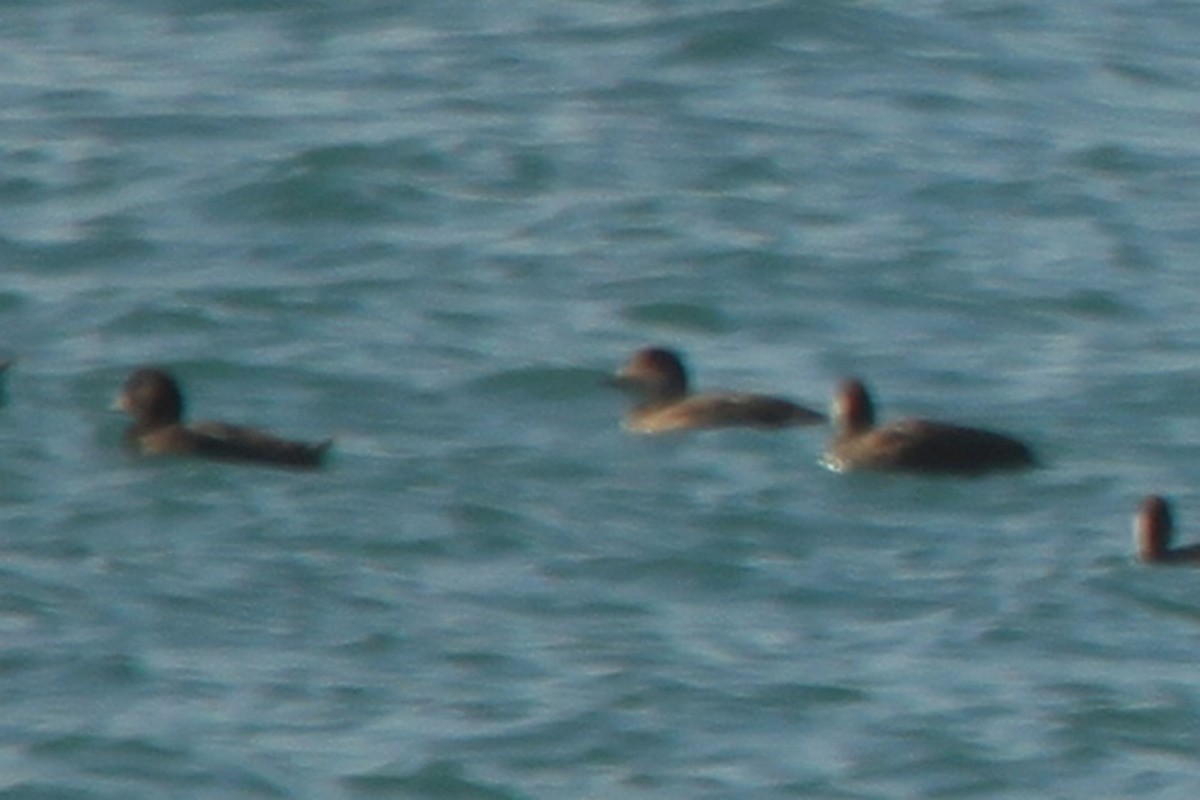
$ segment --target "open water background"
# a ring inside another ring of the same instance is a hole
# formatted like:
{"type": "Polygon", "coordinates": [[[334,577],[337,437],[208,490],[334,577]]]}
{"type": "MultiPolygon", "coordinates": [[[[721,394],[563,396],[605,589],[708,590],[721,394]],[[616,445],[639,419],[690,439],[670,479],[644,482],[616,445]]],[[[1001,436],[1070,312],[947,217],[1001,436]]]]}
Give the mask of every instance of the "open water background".
{"type": "Polygon", "coordinates": [[[0,4],[0,349],[17,356],[0,409],[0,798],[512,798],[1190,798],[1200,786],[1200,572],[1134,565],[1127,523],[1140,494],[1158,490],[1176,499],[1184,538],[1200,538],[1200,323],[1200,3],[1012,0],[743,2],[410,0],[406,2],[14,0],[0,4]],[[720,432],[681,438],[637,438],[618,430],[622,401],[598,384],[632,349],[650,342],[682,348],[700,385],[768,390],[822,405],[839,376],[863,375],[887,416],[913,413],[1010,430],[1033,443],[1048,466],[1032,473],[966,481],[834,475],[817,467],[823,432],[720,432]],[[105,409],[127,372],[147,361],[176,369],[198,416],[254,423],[300,438],[338,437],[331,468],[312,475],[213,464],[133,461],[118,446],[123,420],[105,409]]]}

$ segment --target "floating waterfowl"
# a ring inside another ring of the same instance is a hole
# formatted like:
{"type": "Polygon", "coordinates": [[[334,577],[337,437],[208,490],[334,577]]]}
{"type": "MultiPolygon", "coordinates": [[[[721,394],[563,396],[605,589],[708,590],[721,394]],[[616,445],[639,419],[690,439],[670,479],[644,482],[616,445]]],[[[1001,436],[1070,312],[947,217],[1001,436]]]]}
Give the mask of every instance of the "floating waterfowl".
{"type": "Polygon", "coordinates": [[[664,348],[652,347],[638,350],[614,377],[613,383],[629,391],[638,398],[636,405],[625,416],[623,426],[629,430],[642,433],[652,433],[732,427],[775,429],[793,426],[821,424],[826,420],[823,414],[782,398],[746,392],[726,392],[690,393],[687,372],[677,352],[664,348]]]}
{"type": "Polygon", "coordinates": [[[846,379],[835,392],[832,414],[835,432],[823,458],[825,465],[838,472],[862,470],[974,475],[996,470],[1018,469],[1035,466],[1036,460],[1030,448],[1019,440],[1001,433],[953,424],[912,418],[877,425],[873,403],[863,383],[856,379],[846,379]]]}
{"type": "Polygon", "coordinates": [[[1173,514],[1169,503],[1163,496],[1151,495],[1143,499],[1134,518],[1133,529],[1136,550],[1138,559],[1147,563],[1200,563],[1200,545],[1193,545],[1175,548],[1170,544],[1174,533],[1173,514]]]}
{"type": "Polygon", "coordinates": [[[166,370],[148,367],[139,369],[128,378],[118,398],[118,407],[132,417],[135,422],[126,430],[126,441],[133,450],[145,455],[174,455],[299,468],[319,467],[331,444],[331,440],[314,443],[286,440],[253,428],[216,422],[200,422],[189,425],[184,422],[184,400],[177,382],[166,370]]]}

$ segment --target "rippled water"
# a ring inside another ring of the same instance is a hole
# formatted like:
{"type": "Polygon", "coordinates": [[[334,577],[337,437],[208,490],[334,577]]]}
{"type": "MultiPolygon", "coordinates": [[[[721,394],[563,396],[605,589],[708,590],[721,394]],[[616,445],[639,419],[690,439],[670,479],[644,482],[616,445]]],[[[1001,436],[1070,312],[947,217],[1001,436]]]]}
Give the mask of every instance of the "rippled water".
{"type": "Polygon", "coordinates": [[[0,404],[0,798],[594,798],[1193,797],[1198,782],[1200,603],[1192,570],[1152,570],[1132,563],[1127,520],[1142,493],[1175,497],[1185,535],[1200,529],[1196,288],[1200,8],[1187,3],[607,2],[52,2],[0,6],[0,356],[16,355],[0,404]],[[914,413],[1007,429],[1033,442],[1047,466],[1032,473],[964,481],[831,474],[817,467],[822,432],[721,432],[661,440],[619,430],[622,401],[600,383],[634,348],[654,341],[684,350],[701,385],[769,390],[820,405],[839,376],[863,375],[887,416],[914,413]],[[109,400],[130,368],[150,361],[174,368],[197,416],[258,423],[290,436],[338,438],[332,466],[320,475],[126,457],[109,400]]]}

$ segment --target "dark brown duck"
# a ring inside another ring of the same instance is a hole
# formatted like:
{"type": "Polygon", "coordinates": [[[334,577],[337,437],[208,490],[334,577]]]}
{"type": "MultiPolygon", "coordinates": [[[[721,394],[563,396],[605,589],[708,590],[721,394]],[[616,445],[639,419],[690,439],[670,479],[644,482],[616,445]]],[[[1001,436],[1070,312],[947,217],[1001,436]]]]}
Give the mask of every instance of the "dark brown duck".
{"type": "Polygon", "coordinates": [[[133,423],[126,431],[126,441],[133,450],[144,455],[173,455],[298,468],[314,468],[320,465],[331,444],[331,440],[314,443],[287,440],[252,428],[215,422],[184,423],[184,398],[175,379],[166,371],[158,368],[140,368],[128,378],[118,398],[118,406],[133,418],[133,423]]]}
{"type": "Polygon", "coordinates": [[[637,403],[625,416],[623,424],[627,430],[644,433],[652,433],[730,427],[749,427],[771,429],[824,423],[824,415],[785,399],[759,394],[740,392],[725,392],[691,393],[687,373],[680,356],[672,350],[653,347],[638,350],[614,377],[613,382],[636,396],[637,403]]]}
{"type": "Polygon", "coordinates": [[[835,432],[822,461],[834,471],[868,470],[881,471],[902,471],[937,474],[979,475],[990,471],[1034,467],[1036,460],[1031,450],[1021,441],[1000,433],[952,424],[912,418],[877,425],[873,403],[864,385],[858,379],[847,379],[840,384],[835,394],[832,413],[835,432]]]}
{"type": "Polygon", "coordinates": [[[1200,545],[1193,545],[1182,547],[1172,547],[1172,540],[1174,533],[1173,516],[1170,505],[1166,499],[1157,495],[1150,495],[1143,499],[1134,518],[1133,528],[1135,544],[1138,559],[1147,563],[1200,563],[1200,545]]]}

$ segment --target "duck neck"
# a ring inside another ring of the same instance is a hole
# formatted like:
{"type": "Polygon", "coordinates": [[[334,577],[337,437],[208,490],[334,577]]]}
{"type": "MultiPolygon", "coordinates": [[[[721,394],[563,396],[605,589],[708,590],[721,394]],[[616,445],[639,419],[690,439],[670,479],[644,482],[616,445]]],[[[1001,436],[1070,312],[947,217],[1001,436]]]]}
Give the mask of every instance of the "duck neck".
{"type": "Polygon", "coordinates": [[[182,423],[179,414],[173,411],[169,413],[156,413],[144,415],[136,420],[129,428],[129,435],[138,436],[159,431],[182,423]]]}
{"type": "Polygon", "coordinates": [[[687,389],[685,385],[679,385],[671,383],[662,383],[645,387],[639,404],[639,408],[658,408],[674,404],[684,399],[687,395],[687,389]]]}

